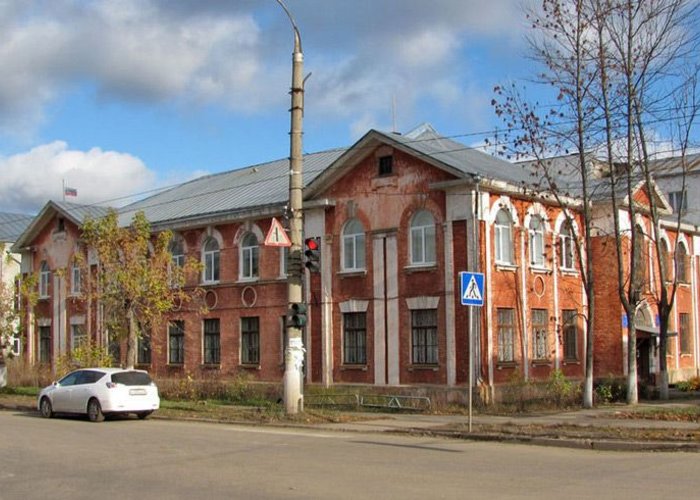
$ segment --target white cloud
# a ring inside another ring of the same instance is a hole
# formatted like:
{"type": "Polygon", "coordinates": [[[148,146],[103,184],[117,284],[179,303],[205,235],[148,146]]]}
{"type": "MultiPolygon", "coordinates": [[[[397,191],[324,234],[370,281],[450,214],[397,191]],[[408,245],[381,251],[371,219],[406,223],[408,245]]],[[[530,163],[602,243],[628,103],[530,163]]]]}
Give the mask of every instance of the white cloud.
{"type": "MultiPolygon", "coordinates": [[[[112,100],[126,99],[149,103],[175,100],[186,103],[219,103],[236,112],[259,113],[284,102],[289,84],[289,55],[292,39],[288,21],[275,2],[204,0],[197,2],[186,0],[55,0],[29,0],[19,3],[1,3],[0,22],[4,40],[0,48],[0,67],[4,68],[0,85],[0,133],[27,137],[45,120],[45,107],[65,90],[89,81],[101,99],[112,100]]],[[[517,39],[522,16],[515,0],[375,0],[371,2],[349,2],[345,0],[288,1],[302,34],[307,60],[307,70],[315,74],[309,84],[316,93],[308,102],[320,119],[347,119],[351,122],[366,121],[368,113],[377,121],[384,121],[392,95],[397,95],[405,109],[404,115],[412,118],[414,104],[424,97],[433,98],[432,89],[459,86],[460,54],[474,41],[505,45],[517,39]]],[[[450,105],[460,104],[458,92],[451,91],[450,105]]]]}
{"type": "Polygon", "coordinates": [[[89,204],[96,203],[116,206],[126,203],[124,197],[152,187],[154,180],[154,175],[140,159],[128,154],[112,151],[104,151],[99,148],[93,148],[88,151],[71,150],[65,142],[56,141],[51,143],[38,146],[27,152],[0,159],[0,170],[3,174],[3,181],[0,185],[0,209],[6,210],[37,211],[50,199],[58,200],[62,199],[62,189],[63,181],[70,187],[77,189],[79,195],[66,200],[89,204]]]}

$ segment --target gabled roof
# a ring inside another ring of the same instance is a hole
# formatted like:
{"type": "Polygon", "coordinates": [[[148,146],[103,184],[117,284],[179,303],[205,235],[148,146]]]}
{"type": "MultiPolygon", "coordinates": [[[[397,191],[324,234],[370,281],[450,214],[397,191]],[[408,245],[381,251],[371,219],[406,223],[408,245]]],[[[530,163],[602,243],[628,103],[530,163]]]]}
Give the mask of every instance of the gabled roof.
{"type": "MultiPolygon", "coordinates": [[[[120,209],[120,222],[127,225],[137,211],[143,211],[152,225],[194,222],[215,216],[230,216],[263,207],[283,207],[287,202],[289,194],[289,159],[283,159],[198,178],[129,205],[120,209]]],[[[321,172],[344,152],[342,148],[304,155],[303,172],[304,184],[308,185],[321,172]]]]}
{"type": "Polygon", "coordinates": [[[76,225],[80,226],[87,217],[94,218],[98,218],[107,214],[110,208],[96,205],[86,205],[74,203],[53,201],[49,201],[42,209],[21,234],[12,247],[12,251],[17,253],[21,251],[23,247],[30,245],[33,240],[43,229],[48,222],[50,220],[56,216],[62,216],[76,225]]]}
{"type": "Polygon", "coordinates": [[[0,212],[0,242],[5,243],[10,243],[15,242],[29,225],[34,217],[30,215],[24,214],[4,212],[0,212]]]}
{"type": "Polygon", "coordinates": [[[424,124],[405,135],[371,130],[348,149],[328,168],[314,180],[305,193],[305,198],[311,197],[321,192],[361,161],[379,145],[385,144],[422,159],[428,163],[452,174],[458,178],[467,178],[475,176],[503,181],[519,187],[532,182],[529,174],[520,167],[440,135],[428,124],[424,124]]]}

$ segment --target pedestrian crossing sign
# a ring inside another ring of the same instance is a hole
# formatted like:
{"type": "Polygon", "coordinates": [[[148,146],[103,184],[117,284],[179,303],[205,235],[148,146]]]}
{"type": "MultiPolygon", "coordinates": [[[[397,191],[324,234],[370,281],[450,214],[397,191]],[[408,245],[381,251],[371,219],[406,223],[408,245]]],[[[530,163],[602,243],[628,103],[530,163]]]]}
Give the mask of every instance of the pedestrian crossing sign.
{"type": "Polygon", "coordinates": [[[477,306],[481,307],[484,303],[484,277],[483,273],[465,272],[460,272],[461,305],[477,306]]]}

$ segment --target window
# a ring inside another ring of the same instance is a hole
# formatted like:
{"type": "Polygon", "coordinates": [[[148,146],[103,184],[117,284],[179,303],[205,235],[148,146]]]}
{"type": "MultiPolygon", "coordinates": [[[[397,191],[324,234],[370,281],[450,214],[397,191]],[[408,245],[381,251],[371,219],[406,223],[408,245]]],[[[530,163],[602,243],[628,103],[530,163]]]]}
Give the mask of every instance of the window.
{"type": "Polygon", "coordinates": [[[151,337],[150,332],[148,332],[141,330],[139,335],[137,339],[137,364],[142,364],[142,365],[151,363],[151,337]]]}
{"type": "Polygon", "coordinates": [[[692,342],[690,324],[690,315],[687,313],[679,313],[679,325],[680,347],[681,354],[692,354],[692,342]]]}
{"type": "Polygon", "coordinates": [[[563,310],[562,318],[563,322],[563,339],[564,359],[569,360],[574,360],[578,359],[578,314],[576,310],[563,310]]]}
{"type": "Polygon", "coordinates": [[[678,213],[679,212],[683,213],[687,211],[687,200],[686,191],[685,190],[679,191],[670,192],[668,199],[671,206],[674,212],[678,213]]]}
{"type": "Polygon", "coordinates": [[[181,238],[177,237],[171,242],[169,250],[171,254],[171,262],[173,267],[184,267],[185,261],[185,255],[183,242],[181,238]]]}
{"type": "Polygon", "coordinates": [[[77,295],[81,293],[81,271],[80,267],[77,263],[73,263],[71,270],[71,294],[77,295]]]}
{"type": "Polygon", "coordinates": [[[57,227],[56,231],[59,232],[64,232],[65,230],[65,222],[64,218],[58,218],[57,221],[57,227]]]}
{"type": "Polygon", "coordinates": [[[544,226],[541,216],[533,216],[530,221],[529,228],[529,241],[530,263],[531,267],[537,267],[541,268],[545,266],[544,226]]]}
{"type": "Polygon", "coordinates": [[[343,363],[350,365],[365,365],[367,361],[366,358],[366,312],[343,313],[343,363]]]}
{"type": "Polygon", "coordinates": [[[19,337],[13,336],[14,337],[10,337],[10,347],[12,355],[17,356],[21,355],[21,340],[19,337]]]}
{"type": "Polygon", "coordinates": [[[204,343],[203,347],[204,351],[204,364],[220,364],[220,319],[205,319],[203,327],[204,329],[204,343]]]}
{"type": "Polygon", "coordinates": [[[538,360],[544,360],[548,358],[547,342],[548,320],[548,312],[544,309],[532,309],[531,314],[532,342],[533,352],[533,359],[538,360]]]}
{"type": "Polygon", "coordinates": [[[428,210],[420,210],[412,217],[410,225],[410,239],[411,237],[410,248],[411,256],[410,260],[412,265],[430,265],[436,263],[435,222],[433,216],[428,210]]]}
{"type": "Polygon", "coordinates": [[[184,362],[185,346],[184,348],[185,332],[184,321],[180,320],[177,320],[170,323],[168,329],[168,364],[183,364],[184,362]]]}
{"type": "Polygon", "coordinates": [[[48,298],[49,294],[49,286],[51,271],[50,273],[49,267],[46,261],[42,261],[40,270],[39,291],[39,298],[48,298]]]}
{"type": "Polygon", "coordinates": [[[84,347],[86,347],[88,343],[88,339],[86,331],[83,325],[77,325],[71,325],[71,345],[73,349],[84,347]]]}
{"type": "Polygon", "coordinates": [[[353,219],[347,222],[343,230],[343,234],[342,238],[343,242],[343,255],[342,259],[343,265],[343,269],[347,271],[364,270],[366,265],[365,260],[365,237],[364,228],[358,219],[353,219]]]}
{"type": "Polygon", "coordinates": [[[562,226],[559,236],[559,249],[560,267],[563,269],[570,270],[574,269],[574,246],[575,242],[574,238],[574,234],[570,224],[567,220],[562,226]]]}
{"type": "Polygon", "coordinates": [[[688,255],[685,245],[682,243],[677,244],[676,257],[676,272],[677,280],[682,283],[688,283],[688,270],[689,266],[688,255]]]}
{"type": "Polygon", "coordinates": [[[280,250],[280,277],[286,277],[288,273],[289,248],[290,247],[282,247],[280,250]]]}
{"type": "Polygon", "coordinates": [[[513,264],[512,220],[509,211],[505,209],[500,209],[496,216],[494,228],[495,235],[495,257],[496,263],[507,264],[513,264]]]}
{"type": "Polygon", "coordinates": [[[258,277],[259,273],[259,247],[257,239],[254,234],[249,232],[243,238],[241,242],[240,253],[240,279],[254,279],[258,277]]]}
{"type": "Polygon", "coordinates": [[[203,247],[204,275],[202,280],[206,283],[213,283],[219,281],[220,265],[219,267],[220,255],[219,243],[214,238],[210,237],[205,242],[203,247]]]}
{"type": "Polygon", "coordinates": [[[507,363],[515,361],[514,352],[514,309],[510,308],[497,308],[497,315],[498,341],[498,361],[507,363]]]}
{"type": "Polygon", "coordinates": [[[412,351],[412,364],[417,365],[438,365],[438,359],[437,318],[437,309],[423,309],[421,310],[411,310],[412,351]]]}
{"type": "Polygon", "coordinates": [[[256,365],[260,363],[260,342],[259,319],[258,317],[243,317],[241,320],[241,364],[256,365]]]}
{"type": "Polygon", "coordinates": [[[378,158],[378,175],[381,176],[391,175],[393,171],[393,156],[382,156],[378,158]]]}
{"type": "Polygon", "coordinates": [[[666,241],[662,239],[660,246],[660,256],[661,270],[661,274],[660,278],[667,282],[671,281],[671,277],[669,274],[669,270],[671,270],[670,263],[670,259],[668,246],[666,241]]]}
{"type": "Polygon", "coordinates": [[[51,326],[39,326],[39,362],[47,364],[51,361],[51,326]]]}

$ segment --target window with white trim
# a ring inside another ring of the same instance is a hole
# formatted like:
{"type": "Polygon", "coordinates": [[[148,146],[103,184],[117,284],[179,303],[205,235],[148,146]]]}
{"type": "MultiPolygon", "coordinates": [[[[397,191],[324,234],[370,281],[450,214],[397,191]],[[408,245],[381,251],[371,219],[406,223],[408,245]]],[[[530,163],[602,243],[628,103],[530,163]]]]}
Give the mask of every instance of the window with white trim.
{"type": "Polygon", "coordinates": [[[205,319],[203,322],[203,360],[204,364],[220,364],[220,320],[216,318],[214,319],[205,319]]]}
{"type": "Polygon", "coordinates": [[[42,260],[41,264],[39,282],[39,298],[49,298],[49,285],[51,273],[47,262],[42,260]]]}
{"type": "Polygon", "coordinates": [[[539,216],[533,216],[530,221],[529,228],[529,242],[530,264],[533,267],[543,268],[545,265],[545,254],[544,231],[544,224],[542,218],[539,216]]]}
{"type": "Polygon", "coordinates": [[[433,216],[428,210],[420,210],[413,215],[410,224],[410,261],[412,265],[431,265],[436,263],[436,246],[435,221],[433,216]]]}
{"type": "Polygon", "coordinates": [[[71,295],[77,295],[81,293],[82,286],[81,285],[81,269],[78,263],[74,262],[71,267],[71,295]]]}
{"type": "Polygon", "coordinates": [[[688,253],[685,245],[680,241],[677,246],[675,263],[677,280],[681,283],[689,283],[688,273],[689,265],[688,253]]]}
{"type": "Polygon", "coordinates": [[[168,326],[168,364],[184,364],[185,347],[184,345],[185,335],[185,323],[181,320],[174,320],[168,326]]]}
{"type": "Polygon", "coordinates": [[[575,242],[574,233],[569,222],[564,222],[562,225],[559,236],[559,248],[560,268],[567,270],[574,270],[574,246],[575,242]]]}
{"type": "Polygon", "coordinates": [[[71,327],[71,343],[72,349],[82,348],[87,346],[88,342],[88,338],[86,330],[84,325],[77,324],[73,324],[71,327]]]}
{"type": "Polygon", "coordinates": [[[247,280],[256,279],[259,275],[259,257],[260,249],[257,238],[253,232],[247,232],[241,241],[240,250],[240,279],[247,280]]]}
{"type": "Polygon", "coordinates": [[[565,310],[562,311],[563,329],[563,338],[564,360],[578,360],[578,314],[576,310],[565,310]]]}
{"type": "Polygon", "coordinates": [[[365,270],[366,265],[365,256],[365,233],[361,222],[357,219],[352,219],[345,224],[343,229],[342,240],[342,250],[343,254],[342,259],[344,271],[358,271],[365,270]]]}
{"type": "Polygon", "coordinates": [[[495,259],[496,263],[505,264],[513,264],[513,237],[512,232],[513,224],[510,212],[507,209],[503,208],[498,211],[495,220],[494,227],[495,249],[495,259]]]}
{"type": "Polygon", "coordinates": [[[203,283],[214,283],[219,281],[220,265],[220,252],[219,245],[216,239],[212,237],[208,237],[203,246],[202,258],[204,267],[203,272],[203,283]]]}

